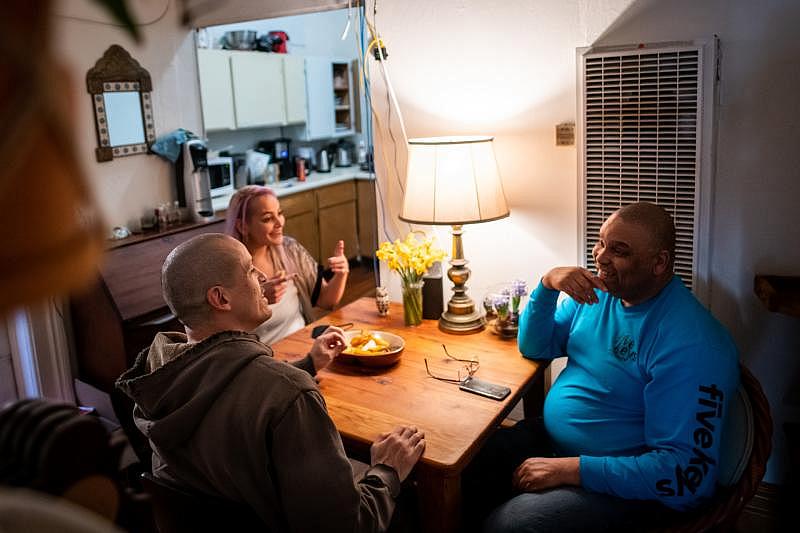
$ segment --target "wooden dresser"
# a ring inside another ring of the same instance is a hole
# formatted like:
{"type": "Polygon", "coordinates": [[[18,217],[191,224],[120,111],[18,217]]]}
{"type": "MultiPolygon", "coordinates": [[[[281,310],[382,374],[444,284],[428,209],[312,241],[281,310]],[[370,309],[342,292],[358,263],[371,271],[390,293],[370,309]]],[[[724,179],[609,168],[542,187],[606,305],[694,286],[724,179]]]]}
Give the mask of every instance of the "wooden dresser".
{"type": "Polygon", "coordinates": [[[106,253],[95,283],[87,290],[71,299],[70,305],[79,379],[109,394],[118,376],[132,365],[138,352],[149,345],[157,331],[183,331],[182,327],[170,312],[161,295],[160,269],[166,256],[179,244],[199,234],[224,231],[224,220],[209,223],[187,225],[169,231],[145,236],[132,237],[112,246],[106,253]]]}

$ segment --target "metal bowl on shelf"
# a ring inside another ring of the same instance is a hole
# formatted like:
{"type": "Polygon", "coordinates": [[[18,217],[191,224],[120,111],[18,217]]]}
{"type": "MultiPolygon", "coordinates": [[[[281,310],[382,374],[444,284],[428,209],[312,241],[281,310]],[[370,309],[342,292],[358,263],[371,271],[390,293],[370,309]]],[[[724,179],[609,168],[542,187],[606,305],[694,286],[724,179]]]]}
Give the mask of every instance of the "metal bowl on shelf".
{"type": "Polygon", "coordinates": [[[235,50],[250,50],[254,48],[256,43],[257,32],[253,30],[237,30],[235,31],[229,31],[225,33],[222,40],[224,48],[235,50]]]}

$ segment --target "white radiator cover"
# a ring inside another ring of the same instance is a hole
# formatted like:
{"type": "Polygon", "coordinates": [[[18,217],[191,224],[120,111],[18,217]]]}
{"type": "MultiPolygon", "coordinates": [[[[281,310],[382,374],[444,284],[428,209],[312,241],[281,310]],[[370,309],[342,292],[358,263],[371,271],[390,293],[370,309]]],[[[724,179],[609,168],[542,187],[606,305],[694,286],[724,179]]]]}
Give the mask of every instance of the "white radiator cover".
{"type": "Polygon", "coordinates": [[[608,48],[584,48],[578,50],[578,91],[579,225],[581,232],[579,256],[586,267],[594,268],[591,251],[602,223],[614,211],[623,205],[637,201],[653,201],[668,210],[675,220],[676,230],[675,271],[703,303],[708,303],[710,253],[711,193],[713,184],[716,92],[718,73],[717,39],[684,43],[667,43],[608,48]]]}

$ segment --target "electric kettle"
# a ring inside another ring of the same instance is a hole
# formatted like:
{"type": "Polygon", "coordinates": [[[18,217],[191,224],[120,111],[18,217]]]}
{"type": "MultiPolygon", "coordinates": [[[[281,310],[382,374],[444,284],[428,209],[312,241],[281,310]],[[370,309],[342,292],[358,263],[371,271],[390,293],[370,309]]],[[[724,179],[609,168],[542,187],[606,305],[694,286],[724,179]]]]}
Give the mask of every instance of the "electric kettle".
{"type": "Polygon", "coordinates": [[[351,154],[350,147],[349,143],[341,142],[337,145],[336,160],[336,166],[341,167],[348,167],[352,165],[352,159],[351,154]]]}
{"type": "Polygon", "coordinates": [[[317,171],[322,173],[326,173],[331,171],[331,155],[329,155],[328,149],[323,149],[319,151],[317,159],[317,171]]]}

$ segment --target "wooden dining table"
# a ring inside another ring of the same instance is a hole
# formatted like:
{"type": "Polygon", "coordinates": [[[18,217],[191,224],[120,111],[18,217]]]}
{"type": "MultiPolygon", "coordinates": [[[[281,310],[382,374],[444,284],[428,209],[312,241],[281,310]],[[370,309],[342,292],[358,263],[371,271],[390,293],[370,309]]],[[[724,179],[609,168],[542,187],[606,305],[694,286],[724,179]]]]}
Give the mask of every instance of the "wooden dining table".
{"type": "Polygon", "coordinates": [[[505,340],[487,330],[467,335],[454,335],[439,330],[437,320],[424,320],[420,326],[404,326],[402,304],[392,303],[388,315],[379,317],[374,298],[362,298],[333,312],[273,345],[274,356],[285,361],[305,357],[312,345],[311,330],[316,325],[353,323],[352,328],[393,333],[402,337],[406,343],[399,361],[390,367],[376,368],[336,360],[317,374],[319,387],[327,405],[328,411],[340,434],[348,454],[368,460],[368,448],[378,435],[401,425],[415,426],[425,433],[426,449],[410,477],[416,480],[421,524],[424,531],[447,532],[459,529],[461,494],[461,474],[488,438],[525,394],[539,395],[533,384],[540,384],[544,366],[521,356],[514,340],[505,340]],[[478,359],[480,365],[474,377],[511,388],[511,393],[504,400],[498,401],[460,390],[458,384],[434,379],[427,374],[425,364],[426,358],[431,372],[438,376],[451,378],[464,377],[464,364],[447,357],[441,344],[446,346],[451,355],[460,359],[478,359]]]}

